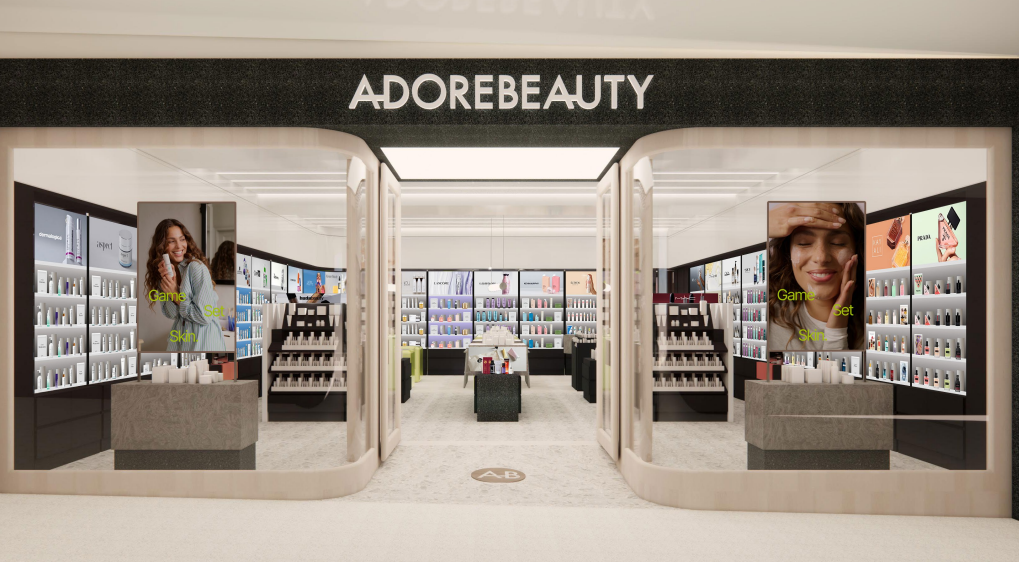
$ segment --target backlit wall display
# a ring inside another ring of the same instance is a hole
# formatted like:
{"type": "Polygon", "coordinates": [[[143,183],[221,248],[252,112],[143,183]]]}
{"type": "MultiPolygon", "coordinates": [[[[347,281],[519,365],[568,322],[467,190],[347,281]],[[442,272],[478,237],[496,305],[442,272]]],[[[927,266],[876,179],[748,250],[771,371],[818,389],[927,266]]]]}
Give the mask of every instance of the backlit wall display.
{"type": "Polygon", "coordinates": [[[867,257],[867,270],[871,271],[909,267],[911,258],[911,215],[905,215],[896,218],[867,225],[866,229],[867,257]]]}
{"type": "Polygon", "coordinates": [[[300,294],[303,292],[304,269],[298,268],[292,266],[288,266],[287,285],[287,293],[300,294]]]}
{"type": "Polygon", "coordinates": [[[252,288],[265,291],[270,290],[270,261],[252,257],[252,288]]]}
{"type": "Polygon", "coordinates": [[[597,296],[597,285],[594,279],[595,272],[575,271],[565,271],[566,286],[565,293],[571,296],[578,296],[582,295],[593,296],[597,296]]]}
{"type": "Polygon", "coordinates": [[[270,269],[271,274],[270,287],[273,292],[287,292],[288,265],[281,263],[271,262],[270,269]]]}
{"type": "Polygon", "coordinates": [[[964,260],[967,256],[966,246],[967,236],[966,202],[950,205],[912,214],[913,244],[913,260],[916,265],[964,260]]]}
{"type": "Polygon", "coordinates": [[[697,266],[691,267],[689,271],[690,278],[689,281],[689,292],[693,293],[704,292],[706,284],[705,277],[705,267],[703,264],[697,266]]]}
{"type": "Polygon", "coordinates": [[[722,264],[721,262],[713,262],[705,264],[705,292],[718,292],[721,290],[722,264]]]}

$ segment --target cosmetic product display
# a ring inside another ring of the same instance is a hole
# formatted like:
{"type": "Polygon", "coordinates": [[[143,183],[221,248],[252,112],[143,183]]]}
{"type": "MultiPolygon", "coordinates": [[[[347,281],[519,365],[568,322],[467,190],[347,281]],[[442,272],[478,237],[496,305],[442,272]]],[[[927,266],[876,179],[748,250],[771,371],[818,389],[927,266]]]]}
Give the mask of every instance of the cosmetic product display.
{"type": "Polygon", "coordinates": [[[724,332],[713,325],[708,303],[654,303],[654,346],[651,366],[652,386],[654,398],[655,419],[659,419],[665,409],[673,407],[672,401],[684,400],[679,394],[707,393],[717,395],[719,400],[723,400],[728,391],[726,384],[729,363],[727,345],[723,340],[724,332]]]}
{"type": "Polygon", "coordinates": [[[426,271],[402,271],[403,281],[400,307],[401,333],[401,345],[405,347],[427,347],[428,323],[427,307],[428,303],[427,294],[426,271]]]}
{"type": "Polygon", "coordinates": [[[425,275],[428,281],[427,336],[428,347],[436,349],[465,349],[472,339],[474,324],[473,314],[475,281],[473,271],[430,271],[425,275]]]}
{"type": "MultiPolygon", "coordinates": [[[[738,309],[734,323],[734,356],[761,361],[767,361],[767,296],[765,275],[767,269],[766,252],[762,251],[744,255],[738,259],[741,269],[739,281],[741,289],[739,303],[734,305],[734,309],[738,309]]],[[[724,278],[725,264],[731,260],[723,260],[723,292],[725,291],[724,278]]]]}
{"type": "MultiPolygon", "coordinates": [[[[748,311],[753,309],[742,307],[743,293],[741,282],[743,277],[741,256],[722,261],[722,277],[720,302],[733,304],[733,334],[730,346],[735,357],[741,356],[742,340],[742,322],[748,315],[748,311]]],[[[764,318],[764,309],[758,306],[755,313],[749,314],[750,317],[764,318]]]]}
{"type": "Polygon", "coordinates": [[[595,280],[596,271],[565,271],[566,284],[565,289],[565,308],[566,334],[577,336],[595,336],[599,327],[597,305],[597,288],[599,284],[595,280]]]}
{"type": "MultiPolygon", "coordinates": [[[[566,301],[561,280],[565,276],[565,271],[520,271],[520,338],[529,348],[548,349],[562,349],[562,338],[564,327],[566,301]]],[[[582,324],[574,322],[575,329],[580,326],[595,327],[597,323],[582,324]]]]}

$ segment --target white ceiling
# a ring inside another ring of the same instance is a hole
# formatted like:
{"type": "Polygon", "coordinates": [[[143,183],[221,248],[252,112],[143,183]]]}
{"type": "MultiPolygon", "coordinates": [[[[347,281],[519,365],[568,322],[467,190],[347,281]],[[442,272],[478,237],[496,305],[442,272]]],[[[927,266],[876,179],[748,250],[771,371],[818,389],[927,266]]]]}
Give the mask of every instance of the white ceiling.
{"type": "Polygon", "coordinates": [[[65,34],[64,38],[13,36],[0,43],[9,56],[192,56],[289,57],[295,56],[428,57],[569,56],[577,57],[696,56],[858,56],[954,54],[1019,55],[1019,36],[1014,29],[1019,17],[1019,3],[1012,0],[855,0],[851,2],[807,2],[800,0],[722,0],[708,3],[701,0],[385,0],[280,2],[271,0],[1,0],[0,5],[0,32],[35,34],[65,34]]]}

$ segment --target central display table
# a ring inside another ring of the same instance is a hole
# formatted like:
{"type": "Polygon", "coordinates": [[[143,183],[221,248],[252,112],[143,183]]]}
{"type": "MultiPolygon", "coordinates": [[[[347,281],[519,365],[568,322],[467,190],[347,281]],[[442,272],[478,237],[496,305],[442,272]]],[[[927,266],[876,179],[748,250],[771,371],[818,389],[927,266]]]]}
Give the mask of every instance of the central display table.
{"type": "Polygon", "coordinates": [[[114,451],[114,469],[121,470],[255,470],[255,449],[258,436],[258,381],[246,380],[206,384],[154,384],[149,381],[120,383],[111,387],[111,447],[114,451]]]}

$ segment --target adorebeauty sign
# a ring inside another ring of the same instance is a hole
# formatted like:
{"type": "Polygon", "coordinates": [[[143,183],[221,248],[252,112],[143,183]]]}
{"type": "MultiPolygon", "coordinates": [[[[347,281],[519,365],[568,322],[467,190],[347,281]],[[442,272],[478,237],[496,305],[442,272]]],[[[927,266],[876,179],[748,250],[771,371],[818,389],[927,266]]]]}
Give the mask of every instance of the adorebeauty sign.
{"type": "Polygon", "coordinates": [[[376,110],[398,110],[411,102],[423,110],[433,110],[446,106],[451,110],[547,110],[556,105],[567,109],[592,110],[601,106],[604,97],[610,109],[617,110],[620,104],[621,92],[637,111],[644,109],[646,92],[652,81],[654,75],[613,74],[575,75],[564,77],[558,73],[554,78],[537,74],[478,74],[470,76],[451,74],[446,77],[426,72],[409,81],[402,76],[393,74],[382,75],[380,80],[373,80],[364,73],[347,107],[353,110],[366,103],[376,110]]]}

